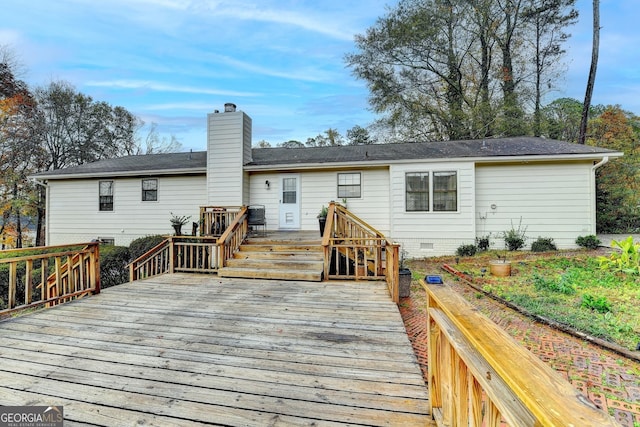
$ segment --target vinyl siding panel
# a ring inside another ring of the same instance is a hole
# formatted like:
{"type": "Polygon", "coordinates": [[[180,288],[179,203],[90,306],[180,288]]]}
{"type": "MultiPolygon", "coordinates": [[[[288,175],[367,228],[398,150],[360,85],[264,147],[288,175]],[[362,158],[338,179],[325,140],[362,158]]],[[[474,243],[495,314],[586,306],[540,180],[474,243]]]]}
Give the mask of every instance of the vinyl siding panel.
{"type": "Polygon", "coordinates": [[[391,183],[391,230],[390,237],[401,244],[409,257],[422,257],[453,253],[460,244],[472,242],[475,236],[475,200],[474,191],[475,185],[474,164],[470,162],[423,163],[393,164],[390,169],[391,183]],[[406,198],[405,179],[406,173],[417,172],[433,172],[435,171],[457,171],[458,187],[458,210],[454,212],[406,212],[406,198]]]}
{"type": "Polygon", "coordinates": [[[595,211],[594,178],[590,162],[574,163],[521,164],[484,166],[479,165],[476,170],[477,193],[476,198],[478,224],[477,235],[482,236],[491,233],[495,248],[504,248],[504,241],[500,236],[502,232],[518,226],[522,217],[522,228],[526,227],[527,247],[538,237],[552,237],[559,248],[568,248],[575,247],[575,238],[581,235],[595,234],[595,211]]]}
{"type": "MultiPolygon", "coordinates": [[[[361,172],[361,198],[351,198],[346,200],[348,209],[375,228],[384,233],[389,233],[389,180],[388,169],[384,168],[341,171],[307,171],[299,173],[301,181],[301,230],[314,230],[318,229],[317,215],[323,206],[327,206],[331,200],[342,202],[337,196],[337,174],[343,172],[361,172]]],[[[280,185],[280,173],[256,173],[251,175],[250,182],[251,203],[265,205],[268,229],[277,229],[279,223],[280,185]],[[270,183],[270,189],[265,189],[265,183],[267,179],[270,183]]]]}
{"type": "MultiPolygon", "coordinates": [[[[206,176],[158,177],[158,201],[142,201],[141,188],[142,178],[126,178],[114,179],[114,211],[98,211],[98,183],[100,179],[49,181],[48,237],[47,244],[54,245],[90,241],[97,238],[114,238],[117,245],[127,245],[136,238],[152,234],[170,234],[174,231],[169,224],[170,212],[180,216],[191,216],[191,221],[198,222],[199,207],[206,204],[206,176]]],[[[191,222],[183,227],[183,232],[191,233],[191,222]]]]}

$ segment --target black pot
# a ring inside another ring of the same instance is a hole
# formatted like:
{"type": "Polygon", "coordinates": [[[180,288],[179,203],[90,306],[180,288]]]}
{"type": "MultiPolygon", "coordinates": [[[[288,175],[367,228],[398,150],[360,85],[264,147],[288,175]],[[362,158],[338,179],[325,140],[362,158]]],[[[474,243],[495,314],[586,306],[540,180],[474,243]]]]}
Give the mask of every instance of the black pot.
{"type": "Polygon", "coordinates": [[[410,269],[406,268],[400,268],[399,271],[399,295],[401,298],[410,297],[410,290],[412,278],[412,274],[410,269]]]}
{"type": "Polygon", "coordinates": [[[178,224],[173,224],[175,225],[172,225],[174,229],[175,233],[176,236],[180,236],[182,235],[181,231],[182,229],[182,225],[178,224]]]}
{"type": "Polygon", "coordinates": [[[319,222],[319,228],[321,238],[324,234],[324,231],[326,223],[326,217],[320,217],[318,218],[319,222]]]}

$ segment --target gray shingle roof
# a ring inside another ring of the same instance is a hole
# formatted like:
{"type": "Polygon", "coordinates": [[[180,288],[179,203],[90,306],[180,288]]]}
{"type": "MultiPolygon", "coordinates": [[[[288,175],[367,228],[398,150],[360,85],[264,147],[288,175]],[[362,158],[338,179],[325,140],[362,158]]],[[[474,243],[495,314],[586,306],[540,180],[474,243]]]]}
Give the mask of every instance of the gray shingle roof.
{"type": "Polygon", "coordinates": [[[73,176],[99,176],[119,174],[126,175],[133,175],[139,172],[141,175],[169,173],[172,171],[191,171],[195,172],[199,170],[203,173],[206,169],[207,153],[203,151],[201,152],[171,153],[162,154],[136,155],[110,159],[106,159],[73,167],[38,173],[33,177],[42,178],[59,178],[73,176]]]}
{"type": "Polygon", "coordinates": [[[533,156],[549,156],[602,154],[615,153],[615,151],[592,146],[576,144],[555,140],[533,137],[513,137],[496,139],[414,143],[384,144],[357,146],[341,146],[291,149],[279,148],[253,149],[253,161],[248,165],[259,166],[297,164],[348,163],[372,161],[389,161],[431,159],[478,158],[494,157],[533,156]]]}
{"type": "MultiPolygon", "coordinates": [[[[246,166],[253,167],[276,168],[288,165],[317,164],[350,164],[368,162],[389,162],[405,160],[457,159],[472,158],[492,158],[549,156],[592,155],[596,158],[605,155],[621,155],[618,152],[602,148],[534,137],[515,137],[480,140],[472,140],[437,142],[387,144],[304,148],[253,148],[252,153],[253,161],[246,166]]],[[[174,174],[183,173],[205,173],[208,153],[199,152],[141,155],[102,160],[96,162],[63,169],[39,173],[33,176],[42,179],[54,179],[126,175],[174,174]]]]}

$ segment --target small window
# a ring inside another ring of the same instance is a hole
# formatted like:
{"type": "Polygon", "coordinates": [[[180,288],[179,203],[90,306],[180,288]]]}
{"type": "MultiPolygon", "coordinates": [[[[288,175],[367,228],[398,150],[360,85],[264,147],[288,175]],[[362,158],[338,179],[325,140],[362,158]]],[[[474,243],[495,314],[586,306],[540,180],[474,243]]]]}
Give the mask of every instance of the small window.
{"type": "Polygon", "coordinates": [[[99,211],[113,211],[114,205],[113,195],[114,193],[114,181],[99,181],[99,211]]]}
{"type": "Polygon", "coordinates": [[[406,211],[429,211],[429,172],[424,173],[407,173],[405,177],[406,183],[406,211]]]}
{"type": "Polygon", "coordinates": [[[115,245],[115,238],[109,237],[98,237],[98,240],[101,244],[106,245],[115,245]]]}
{"type": "Polygon", "coordinates": [[[337,196],[339,199],[346,198],[361,198],[361,173],[338,173],[338,189],[337,196]]]}
{"type": "Polygon", "coordinates": [[[442,172],[433,172],[433,211],[457,211],[457,172],[453,171],[444,171],[442,172]]]}
{"type": "Polygon", "coordinates": [[[297,203],[297,178],[284,178],[282,181],[283,185],[282,196],[282,203],[287,204],[293,204],[297,203]]]}
{"type": "Polygon", "coordinates": [[[157,201],[157,197],[158,181],[157,179],[142,179],[142,201],[157,201]]]}

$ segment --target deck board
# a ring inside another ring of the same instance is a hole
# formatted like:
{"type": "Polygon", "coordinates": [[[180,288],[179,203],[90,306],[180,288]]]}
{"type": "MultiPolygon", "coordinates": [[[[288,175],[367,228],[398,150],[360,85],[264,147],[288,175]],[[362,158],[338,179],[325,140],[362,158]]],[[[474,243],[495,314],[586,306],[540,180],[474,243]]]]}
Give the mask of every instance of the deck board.
{"type": "Polygon", "coordinates": [[[162,276],[104,290],[102,294],[0,323],[0,405],[63,405],[69,425],[88,423],[99,425],[228,425],[239,426],[290,425],[429,425],[427,391],[396,306],[390,301],[384,283],[370,282],[311,283],[219,278],[215,276],[179,274],[162,276]]]}

